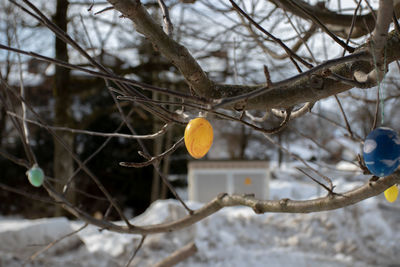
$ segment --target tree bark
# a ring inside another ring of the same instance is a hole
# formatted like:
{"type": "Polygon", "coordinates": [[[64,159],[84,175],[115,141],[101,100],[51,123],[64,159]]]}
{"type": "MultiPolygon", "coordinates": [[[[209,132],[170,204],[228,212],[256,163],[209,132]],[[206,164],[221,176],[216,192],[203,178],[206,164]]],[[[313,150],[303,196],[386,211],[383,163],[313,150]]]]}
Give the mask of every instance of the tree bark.
{"type": "MultiPolygon", "coordinates": [[[[54,111],[54,124],[57,126],[72,126],[72,117],[70,112],[71,96],[69,85],[70,81],[70,70],[56,65],[54,80],[54,85],[53,94],[55,102],[54,111]]],[[[64,186],[67,180],[73,173],[73,159],[68,151],[68,150],[73,151],[74,145],[74,134],[67,132],[58,132],[59,136],[67,146],[67,149],[58,141],[54,138],[54,166],[53,164],[54,175],[58,182],[55,187],[58,192],[62,192],[64,186]]],[[[66,32],[68,23],[67,14],[69,4],[68,0],[57,0],[56,12],[53,20],[62,30],[66,32]]],[[[55,55],[57,59],[67,62],[69,58],[68,55],[67,44],[63,41],[57,38],[55,39],[55,55]]],[[[68,200],[74,203],[74,195],[73,190],[69,190],[67,197],[68,200]]],[[[63,210],[58,206],[55,212],[55,216],[59,216],[63,215],[63,210]]]]}
{"type": "MultiPolygon", "coordinates": [[[[161,54],[177,67],[195,93],[201,96],[217,100],[240,97],[241,100],[230,99],[221,104],[217,103],[213,108],[234,107],[240,110],[245,102],[246,109],[263,110],[274,108],[287,108],[304,103],[317,101],[351,89],[355,87],[354,83],[345,82],[326,74],[331,73],[345,78],[350,81],[360,81],[355,77],[355,73],[370,77],[374,76],[374,69],[373,58],[369,52],[370,40],[356,49],[351,56],[330,60],[302,73],[281,81],[275,82],[267,88],[265,84],[252,85],[218,84],[209,79],[194,57],[190,53],[187,48],[178,43],[163,32],[162,27],[154,21],[147,11],[138,0],[108,0],[123,16],[130,19],[134,24],[135,29],[146,37],[161,54]],[[251,96],[246,93],[252,92],[251,96]]],[[[400,58],[400,34],[393,30],[388,35],[375,37],[386,39],[386,60],[388,64],[400,58]]],[[[376,85],[371,78],[364,82],[359,82],[358,87],[369,88],[376,85]]],[[[379,54],[379,58],[383,58],[383,54],[379,54]]],[[[400,4],[396,4],[395,11],[400,4]]],[[[380,25],[382,29],[387,25],[380,25]]]]}
{"type": "MultiPolygon", "coordinates": [[[[159,199],[160,197],[160,177],[157,170],[154,168],[153,171],[152,187],[151,194],[151,203],[159,199]]],[[[158,155],[162,152],[163,140],[162,138],[158,138],[154,140],[153,149],[153,154],[154,156],[158,155]]],[[[160,128],[160,123],[157,118],[154,117],[153,126],[153,131],[158,131],[156,130],[160,128]]],[[[159,94],[157,93],[153,93],[153,100],[158,100],[159,94]]],[[[157,167],[156,168],[159,168],[160,164],[160,162],[156,163],[157,167]]],[[[153,79],[155,76],[157,75],[153,75],[153,79]]]]}

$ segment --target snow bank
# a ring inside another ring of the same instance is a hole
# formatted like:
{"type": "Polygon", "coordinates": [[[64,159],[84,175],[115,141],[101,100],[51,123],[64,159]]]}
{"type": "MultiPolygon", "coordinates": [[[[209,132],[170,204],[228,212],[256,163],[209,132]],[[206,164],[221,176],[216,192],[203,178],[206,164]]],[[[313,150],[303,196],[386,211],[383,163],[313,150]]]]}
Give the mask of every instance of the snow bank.
{"type": "MultiPolygon", "coordinates": [[[[175,232],[148,236],[142,248],[133,262],[131,266],[151,266],[177,249],[192,241],[196,243],[198,250],[196,254],[177,266],[233,266],[305,266],[394,266],[398,263],[400,232],[400,209],[399,202],[392,204],[385,203],[383,196],[379,196],[340,210],[308,214],[283,214],[273,213],[257,215],[249,208],[243,207],[226,208],[198,223],[185,229],[175,232]]],[[[88,226],[72,239],[67,240],[54,249],[43,254],[35,261],[30,266],[120,266],[126,263],[140,240],[141,236],[118,234],[88,226]]],[[[20,266],[33,252],[43,247],[32,247],[33,244],[44,244],[53,240],[80,227],[82,222],[70,222],[63,218],[30,221],[22,220],[0,219],[0,266],[20,266]]],[[[132,223],[139,225],[154,224],[174,220],[185,216],[186,212],[178,202],[173,200],[164,200],[153,203],[145,213],[133,219],[132,223]]],[[[271,181],[271,196],[278,199],[286,197],[300,199],[309,198],[320,194],[315,185],[302,182],[271,181]]],[[[349,183],[344,180],[337,180],[338,190],[345,190],[356,186],[359,182],[349,183]]],[[[188,203],[193,208],[199,208],[199,203],[188,203]]]]}
{"type": "MultiPolygon", "coordinates": [[[[400,239],[399,214],[399,207],[385,204],[382,198],[374,198],[344,209],[334,211],[309,214],[270,214],[256,215],[250,208],[242,207],[226,208],[190,228],[172,233],[161,234],[150,236],[134,261],[132,266],[151,266],[177,249],[194,240],[199,250],[193,257],[177,266],[234,266],[352,266],[386,266],[397,264],[400,250],[397,244],[400,239]]],[[[177,214],[185,212],[178,202],[172,201],[158,201],[152,205],[146,213],[141,216],[140,220],[148,222],[157,213],[167,221],[172,217],[164,217],[170,210],[177,214]]]]}
{"type": "Polygon", "coordinates": [[[32,255],[44,248],[50,243],[72,232],[71,222],[65,218],[50,218],[35,220],[14,219],[0,218],[0,266],[14,267],[19,267],[23,265],[27,267],[32,266],[97,266],[102,267],[113,266],[117,266],[116,261],[106,255],[102,255],[96,252],[92,254],[88,251],[79,237],[75,235],[64,239],[57,243],[45,252],[41,254],[33,261],[28,260],[32,255]]]}
{"type": "MultiPolygon", "coordinates": [[[[26,258],[32,255],[33,253],[49,243],[73,231],[68,220],[64,218],[55,218],[53,219],[25,220],[9,219],[2,219],[0,222],[0,251],[14,253],[21,258],[26,258]]],[[[81,242],[79,238],[73,235],[71,238],[65,239],[53,246],[49,252],[52,254],[56,253],[61,250],[67,250],[75,246],[79,246],[81,242]]]]}

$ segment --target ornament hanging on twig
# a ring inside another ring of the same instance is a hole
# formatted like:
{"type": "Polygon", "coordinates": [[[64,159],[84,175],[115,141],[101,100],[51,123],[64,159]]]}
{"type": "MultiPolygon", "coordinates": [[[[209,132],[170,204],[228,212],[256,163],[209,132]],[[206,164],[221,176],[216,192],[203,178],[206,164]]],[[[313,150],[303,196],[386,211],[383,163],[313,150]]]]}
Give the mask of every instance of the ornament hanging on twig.
{"type": "Polygon", "coordinates": [[[372,131],[366,138],[364,143],[363,154],[365,163],[369,171],[373,174],[379,177],[386,176],[392,174],[396,170],[399,165],[400,161],[400,140],[396,132],[390,128],[384,127],[379,127],[372,131]]]}
{"type": "Polygon", "coordinates": [[[213,141],[213,129],[210,123],[204,118],[199,117],[190,121],[187,125],[185,131],[184,138],[186,147],[188,151],[191,156],[197,159],[201,158],[207,154],[212,145],[213,141]]]}
{"type": "Polygon", "coordinates": [[[43,183],[44,179],[44,173],[42,169],[37,165],[35,164],[32,168],[27,171],[26,174],[30,183],[34,186],[36,187],[40,187],[43,183]]]}
{"type": "Polygon", "coordinates": [[[393,186],[389,188],[386,190],[385,190],[384,194],[387,201],[391,203],[395,201],[396,201],[396,200],[398,196],[398,192],[399,192],[397,185],[393,185],[393,186]]]}

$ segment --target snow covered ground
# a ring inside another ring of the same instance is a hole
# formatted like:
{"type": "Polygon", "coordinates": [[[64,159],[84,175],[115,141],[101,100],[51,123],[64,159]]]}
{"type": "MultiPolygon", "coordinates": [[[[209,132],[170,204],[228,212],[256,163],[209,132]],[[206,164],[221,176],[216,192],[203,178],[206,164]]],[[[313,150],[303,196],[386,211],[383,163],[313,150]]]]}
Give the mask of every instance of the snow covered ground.
{"type": "MultiPolygon", "coordinates": [[[[198,250],[195,255],[176,266],[234,266],[373,266],[400,266],[400,201],[393,204],[386,203],[382,195],[353,206],[334,211],[308,214],[278,214],[274,213],[257,215],[249,208],[241,207],[226,208],[191,227],[175,232],[148,236],[143,246],[132,263],[132,266],[151,266],[179,248],[194,240],[198,250]]],[[[84,223],[60,218],[29,220],[1,217],[0,222],[0,266],[65,266],[124,266],[140,240],[140,236],[117,234],[90,226],[72,237],[67,238],[44,253],[38,255],[34,261],[28,261],[30,256],[52,241],[81,227],[84,223]]],[[[291,178],[271,181],[271,196],[276,199],[281,198],[306,199],[322,193],[313,183],[291,178]]],[[[174,200],[157,201],[143,214],[133,219],[133,223],[140,225],[158,223],[179,218],[185,215],[184,209],[174,200]]],[[[335,181],[339,191],[356,186],[361,182],[346,183],[342,180],[335,181]]],[[[199,207],[199,203],[189,203],[193,207],[199,207]]]]}

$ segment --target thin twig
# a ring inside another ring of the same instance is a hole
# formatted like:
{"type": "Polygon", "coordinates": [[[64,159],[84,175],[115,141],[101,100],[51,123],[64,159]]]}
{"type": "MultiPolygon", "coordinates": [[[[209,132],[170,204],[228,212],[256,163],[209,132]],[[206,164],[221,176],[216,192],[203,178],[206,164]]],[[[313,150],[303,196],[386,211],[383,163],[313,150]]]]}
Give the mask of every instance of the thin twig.
{"type": "Polygon", "coordinates": [[[94,15],[97,15],[110,10],[113,10],[115,8],[112,6],[108,6],[110,7],[107,7],[101,10],[94,13],[94,15]]]}
{"type": "MultiPolygon", "coordinates": [[[[317,64],[318,63],[314,55],[311,50],[306,41],[306,38],[303,38],[300,33],[295,26],[292,21],[290,17],[287,13],[286,10],[283,10],[283,11],[291,26],[296,33],[300,41],[303,43],[310,55],[315,64],[317,64]]],[[[315,31],[315,24],[313,23],[309,32],[311,32],[315,31]]],[[[311,34],[305,37],[311,37],[311,34]]]]}
{"type": "MultiPolygon", "coordinates": [[[[189,214],[193,214],[193,210],[188,207],[182,198],[181,198],[167,178],[160,170],[158,165],[153,160],[152,164],[155,170],[162,180],[167,186],[175,197],[182,205],[188,212],[189,214]]],[[[129,124],[125,115],[121,107],[118,102],[113,90],[110,88],[108,80],[105,80],[107,86],[110,90],[109,91],[120,113],[123,120],[132,134],[136,135],[136,133],[133,127],[129,124]]],[[[137,139],[138,144],[140,145],[145,155],[150,155],[145,145],[141,139],[137,139]]],[[[143,99],[147,99],[149,98],[145,98],[143,99]]]]}
{"type": "Polygon", "coordinates": [[[300,168],[299,167],[295,167],[296,169],[308,177],[316,183],[322,187],[326,190],[327,190],[328,194],[334,194],[333,190],[329,188],[325,185],[314,178],[306,172],[300,168]]]}
{"type": "Polygon", "coordinates": [[[94,0],[92,0],[92,2],[87,10],[89,13],[91,11],[94,5],[94,0]]]}
{"type": "Polygon", "coordinates": [[[88,226],[88,223],[85,223],[83,226],[76,230],[63,236],[62,237],[55,240],[48,244],[47,246],[33,254],[30,258],[31,262],[32,261],[39,255],[43,253],[52,247],[56,244],[65,239],[76,234],[77,233],[81,231],[88,226]]]}
{"type": "Polygon", "coordinates": [[[165,24],[165,30],[166,34],[170,37],[172,37],[173,33],[173,25],[170,19],[168,8],[163,0],[158,0],[158,3],[162,12],[163,16],[164,26],[165,24]]]}
{"type": "Polygon", "coordinates": [[[265,134],[264,135],[264,136],[268,141],[276,146],[284,152],[286,153],[297,160],[301,162],[308,168],[325,180],[329,185],[332,190],[333,188],[332,180],[311,166],[303,159],[299,156],[291,152],[275,141],[269,136],[265,134]]]}
{"type": "MultiPolygon", "coordinates": [[[[94,66],[104,73],[113,76],[115,76],[111,71],[95,60],[76,42],[64,31],[60,29],[57,25],[50,20],[34,5],[28,0],[22,0],[25,4],[29,6],[38,16],[40,22],[51,30],[55,35],[66,43],[72,46],[76,50],[94,66]]],[[[163,107],[155,106],[144,106],[143,108],[164,120],[169,121],[174,121],[179,122],[176,117],[163,107]]],[[[122,89],[126,90],[130,90],[134,95],[146,98],[147,97],[137,90],[137,89],[127,85],[116,82],[116,85],[122,89]]],[[[33,14],[17,3],[13,0],[9,0],[29,14],[33,14]]],[[[36,19],[37,16],[34,15],[36,19]]]]}
{"type": "Polygon", "coordinates": [[[378,87],[377,89],[377,93],[375,109],[375,113],[373,123],[371,129],[371,131],[375,129],[377,125],[379,115],[380,99],[380,92],[378,87]]]}
{"type": "Polygon", "coordinates": [[[295,1],[290,1],[291,4],[296,7],[306,15],[315,23],[321,27],[325,33],[326,33],[337,43],[349,52],[352,53],[355,51],[355,48],[351,47],[341,40],[324,25],[320,20],[306,9],[304,8],[299,4],[295,1]]]}
{"type": "MultiPolygon", "coordinates": [[[[118,96],[117,98],[125,100],[136,101],[140,102],[141,101],[145,102],[160,103],[172,105],[182,105],[186,107],[190,107],[195,109],[211,113],[216,115],[217,117],[234,121],[244,124],[249,127],[257,131],[267,134],[273,134],[278,132],[283,129],[279,126],[271,129],[265,129],[254,124],[248,122],[242,119],[242,115],[238,118],[235,117],[224,113],[215,111],[216,110],[211,110],[202,106],[187,103],[164,101],[145,99],[134,97],[118,96]]],[[[283,118],[287,118],[284,115],[283,118]]]]}
{"type": "MultiPolygon", "coordinates": [[[[294,111],[292,110],[291,112],[290,119],[294,119],[300,117],[309,112],[310,112],[314,104],[315,103],[308,102],[298,109],[294,111]]],[[[286,114],[286,111],[275,109],[271,109],[271,112],[274,116],[282,118],[285,118],[286,114]]]]}
{"type": "Polygon", "coordinates": [[[288,47],[279,39],[274,36],[266,30],[260,25],[256,22],[244,11],[232,0],[229,0],[233,7],[241,14],[246,17],[246,19],[250,22],[258,29],[272,39],[279,44],[292,59],[292,61],[298,69],[299,67],[295,61],[293,61],[293,58],[296,59],[304,65],[308,67],[308,68],[312,68],[313,66],[309,63],[304,60],[299,56],[295,53],[288,47]]]}
{"type": "Polygon", "coordinates": [[[57,203],[57,202],[50,198],[47,198],[36,195],[31,192],[29,192],[18,189],[15,188],[2,183],[0,183],[0,188],[1,188],[6,191],[7,191],[20,195],[24,196],[33,200],[40,201],[44,203],[51,204],[57,203]]]}
{"type": "MultiPolygon", "coordinates": [[[[19,78],[20,88],[20,94],[24,99],[25,97],[25,89],[23,79],[23,73],[22,68],[21,55],[17,53],[18,65],[19,78]]],[[[23,132],[24,136],[23,137],[28,147],[30,147],[29,134],[29,130],[27,126],[27,124],[23,119],[22,124],[23,132]]],[[[16,29],[17,27],[15,17],[14,19],[14,31],[15,39],[17,46],[18,50],[20,47],[19,38],[16,29]]],[[[23,118],[26,119],[27,115],[25,102],[21,102],[22,114],[23,118]]],[[[37,163],[35,156],[31,148],[28,150],[32,153],[29,153],[28,157],[32,157],[29,159],[33,161],[37,163]]]]}
{"type": "Polygon", "coordinates": [[[27,161],[23,159],[18,158],[10,154],[1,148],[0,149],[0,155],[16,164],[25,167],[27,169],[29,169],[31,166],[28,161],[27,161]]]}
{"type": "Polygon", "coordinates": [[[198,251],[197,247],[194,242],[189,243],[183,247],[175,251],[170,255],[154,265],[154,267],[171,267],[185,260],[193,255],[198,251]]]}
{"type": "Polygon", "coordinates": [[[272,83],[269,70],[267,66],[265,65],[263,65],[263,69],[264,75],[266,79],[266,85],[267,87],[272,86],[272,83]]]}
{"type": "MultiPolygon", "coordinates": [[[[346,45],[348,45],[349,42],[352,35],[352,34],[355,24],[357,17],[357,13],[360,7],[361,3],[362,0],[359,0],[355,10],[354,11],[352,20],[351,25],[346,41],[346,45]]],[[[344,56],[346,52],[346,49],[344,49],[342,53],[342,56],[344,56]]]]}
{"type": "Polygon", "coordinates": [[[400,34],[400,25],[397,18],[395,11],[393,11],[393,18],[392,18],[394,25],[395,28],[397,33],[400,34]]]}
{"type": "Polygon", "coordinates": [[[342,105],[337,95],[334,95],[336,101],[339,107],[343,117],[345,121],[346,127],[351,137],[352,139],[353,137],[353,132],[351,128],[350,124],[348,120],[342,105]]]}
{"type": "MultiPolygon", "coordinates": [[[[123,213],[121,209],[114,200],[106,189],[95,175],[89,170],[87,166],[83,164],[76,154],[72,151],[70,149],[60,137],[50,128],[46,127],[46,129],[67,151],[71,156],[78,164],[88,175],[95,183],[98,187],[112,204],[120,216],[126,223],[130,227],[134,227],[129,221],[123,213]]],[[[46,124],[44,122],[38,113],[34,110],[32,106],[28,103],[20,96],[13,91],[5,81],[1,79],[3,84],[5,88],[16,96],[20,101],[24,101],[28,108],[37,119],[44,125],[46,124]]]]}
{"type": "MultiPolygon", "coordinates": [[[[183,136],[181,139],[180,139],[168,149],[162,153],[158,155],[152,157],[147,160],[149,161],[139,163],[129,162],[120,162],[119,164],[124,167],[128,167],[141,168],[152,164],[158,161],[175,151],[179,146],[183,144],[184,138],[183,136]]],[[[138,153],[143,156],[145,155],[142,153],[138,153]]]]}
{"type": "MultiPolygon", "coordinates": [[[[102,151],[105,146],[110,142],[111,138],[112,137],[108,137],[90,156],[83,161],[84,166],[85,165],[94,157],[101,151],[102,151]]],[[[64,186],[63,191],[63,195],[65,196],[69,189],[69,188],[71,185],[74,178],[81,169],[81,168],[79,165],[78,167],[68,179],[64,186]]],[[[116,132],[117,132],[123,127],[124,123],[122,121],[115,131],[116,132]]],[[[133,113],[133,109],[128,113],[128,117],[133,113]]]]}
{"type": "MultiPolygon", "coordinates": [[[[26,143],[26,140],[24,136],[24,132],[23,128],[19,122],[14,118],[10,116],[10,119],[13,125],[17,131],[23,146],[25,154],[28,158],[29,164],[31,167],[36,162],[34,154],[31,147],[26,143]]],[[[10,98],[9,94],[7,90],[3,90],[1,91],[0,92],[0,98],[2,103],[5,108],[5,110],[13,110],[15,113],[15,109],[14,105],[10,105],[12,102],[10,98]]],[[[8,84],[7,83],[3,78],[0,71],[0,81],[2,85],[3,88],[7,88],[8,84]]],[[[16,92],[12,91],[12,92],[16,94],[16,92]]]]}
{"type": "Polygon", "coordinates": [[[162,88],[140,82],[130,79],[125,78],[112,74],[100,72],[95,71],[88,69],[72,64],[59,60],[48,57],[32,52],[22,50],[14,48],[1,44],[0,45],[0,49],[1,49],[30,56],[40,60],[52,63],[67,68],[84,72],[93,75],[93,76],[110,80],[117,82],[121,82],[125,84],[128,84],[136,86],[142,89],[169,95],[184,99],[191,100],[200,103],[207,104],[209,101],[204,98],[195,96],[192,95],[170,90],[165,88],[162,88]]]}
{"type": "Polygon", "coordinates": [[[13,116],[21,120],[38,126],[44,128],[49,128],[56,131],[65,131],[73,133],[89,135],[93,136],[110,137],[115,137],[129,139],[153,139],[157,138],[162,135],[166,132],[170,125],[171,124],[166,124],[157,132],[152,134],[146,135],[134,135],[118,133],[106,133],[91,131],[86,130],[74,129],[67,127],[63,127],[44,125],[39,122],[32,120],[28,119],[24,119],[24,118],[12,112],[8,111],[7,113],[11,116],[13,116]]]}
{"type": "MultiPolygon", "coordinates": [[[[245,109],[243,115],[247,116],[252,122],[262,122],[266,121],[266,120],[269,116],[270,113],[267,110],[262,117],[258,117],[254,116],[249,112],[246,110],[245,109]]],[[[239,119],[243,120],[242,118],[239,119]]]]}
{"type": "Polygon", "coordinates": [[[146,238],[146,235],[143,235],[140,242],[134,251],[132,255],[125,266],[125,267],[129,267],[129,266],[137,254],[138,252],[141,248],[146,238]]]}
{"type": "Polygon", "coordinates": [[[85,23],[83,19],[83,17],[80,13],[79,15],[81,24],[89,44],[89,48],[92,48],[90,49],[94,48],[94,46],[92,42],[89,34],[85,23]]]}
{"type": "MultiPolygon", "coordinates": [[[[346,127],[331,119],[321,114],[311,111],[310,113],[315,116],[319,117],[327,121],[333,125],[334,125],[341,128],[345,130],[347,130],[347,128],[346,127]]],[[[353,132],[353,137],[352,139],[359,142],[361,142],[364,140],[360,136],[353,132]]]]}
{"type": "Polygon", "coordinates": [[[376,24],[377,19],[376,14],[374,13],[376,13],[373,9],[371,5],[368,0],[365,0],[365,2],[367,6],[367,7],[372,15],[374,19],[374,20],[376,24]]]}

